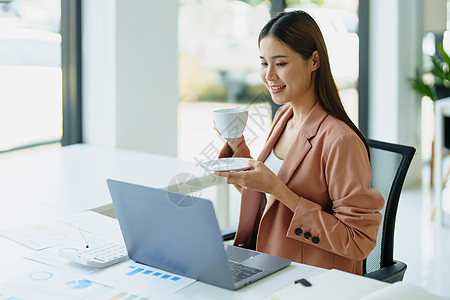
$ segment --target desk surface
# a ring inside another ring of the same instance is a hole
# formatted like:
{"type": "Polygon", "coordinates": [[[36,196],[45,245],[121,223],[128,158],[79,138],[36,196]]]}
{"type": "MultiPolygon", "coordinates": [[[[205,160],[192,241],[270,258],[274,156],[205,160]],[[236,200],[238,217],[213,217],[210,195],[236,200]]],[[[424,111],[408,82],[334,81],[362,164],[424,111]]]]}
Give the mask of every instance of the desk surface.
{"type": "Polygon", "coordinates": [[[194,163],[183,161],[173,157],[133,151],[98,147],[84,144],[78,144],[69,146],[34,152],[16,156],[4,158],[0,157],[0,195],[8,197],[45,205],[68,212],[75,212],[95,209],[112,204],[105,180],[109,178],[160,188],[166,188],[171,184],[176,184],[175,176],[180,175],[185,178],[199,179],[201,184],[212,185],[216,184],[216,177],[208,174],[194,163]]]}
{"type": "MultiPolygon", "coordinates": [[[[245,299],[267,299],[275,292],[280,289],[293,284],[296,279],[303,278],[310,278],[325,271],[322,269],[296,263],[294,263],[289,266],[269,276],[255,282],[236,291],[228,290],[203,283],[198,281],[187,287],[180,290],[175,294],[182,296],[203,296],[202,300],[212,299],[216,300],[245,299]]],[[[4,238],[0,237],[0,245],[4,254],[0,259],[0,265],[3,270],[10,270],[0,275],[0,282],[16,276],[31,269],[29,265],[30,261],[21,257],[27,255],[31,250],[4,238]]]]}
{"type": "MultiPolygon", "coordinates": [[[[106,183],[107,177],[157,187],[169,187],[175,174],[191,174],[205,184],[215,185],[214,179],[193,163],[181,161],[175,158],[126,150],[108,149],[81,144],[40,151],[4,158],[0,156],[0,230],[30,224],[34,224],[81,211],[97,209],[111,203],[106,183]]],[[[198,282],[179,291],[179,295],[200,295],[212,299],[265,299],[278,289],[293,283],[300,276],[313,275],[324,271],[321,269],[295,263],[290,266],[270,276],[256,282],[237,291],[231,291],[198,282]]],[[[0,246],[3,254],[0,258],[0,265],[3,270],[11,270],[11,272],[0,274],[0,281],[15,273],[21,272],[29,262],[22,258],[32,250],[0,236],[0,246]]]]}
{"type": "Polygon", "coordinates": [[[301,278],[310,278],[326,271],[327,270],[297,263],[292,263],[291,265],[269,276],[255,282],[236,291],[232,291],[206,284],[201,282],[197,282],[179,291],[178,294],[187,295],[193,295],[198,294],[215,300],[248,299],[269,299],[271,295],[282,288],[294,284],[294,281],[301,278]]]}
{"type": "MultiPolygon", "coordinates": [[[[305,277],[310,278],[323,272],[326,270],[310,266],[296,263],[292,263],[291,265],[269,276],[236,291],[232,291],[206,284],[201,282],[197,282],[177,292],[179,296],[203,296],[202,300],[211,299],[268,299],[270,295],[276,291],[293,283],[297,279],[305,277]]],[[[0,266],[2,270],[8,270],[8,272],[0,272],[0,282],[16,276],[31,269],[30,264],[31,262],[23,258],[35,251],[0,236],[0,246],[3,255],[0,256],[0,266]]],[[[0,230],[11,227],[11,220],[15,226],[23,225],[26,219],[28,224],[32,224],[53,219],[62,216],[61,211],[57,209],[48,209],[48,207],[41,205],[30,206],[29,202],[19,200],[10,208],[18,211],[12,215],[11,212],[9,218],[0,218],[0,230]]],[[[0,197],[0,200],[8,200],[0,197]]]]}

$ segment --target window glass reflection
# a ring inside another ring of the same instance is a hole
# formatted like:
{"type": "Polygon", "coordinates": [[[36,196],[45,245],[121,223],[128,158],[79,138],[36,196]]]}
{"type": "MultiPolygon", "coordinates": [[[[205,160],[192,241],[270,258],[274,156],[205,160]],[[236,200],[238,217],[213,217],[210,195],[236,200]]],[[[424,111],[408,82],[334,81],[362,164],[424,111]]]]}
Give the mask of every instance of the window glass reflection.
{"type": "MultiPolygon", "coordinates": [[[[179,0],[179,85],[180,97],[178,125],[178,157],[195,161],[204,148],[212,143],[219,148],[224,142],[219,140],[212,129],[212,110],[229,107],[249,107],[251,114],[263,115],[255,112],[268,110],[261,104],[266,103],[270,109],[273,104],[259,76],[259,55],[257,39],[260,30],[270,18],[271,2],[266,0],[179,0]]],[[[358,126],[358,94],[357,90],[359,49],[358,26],[358,0],[334,1],[308,1],[288,0],[286,10],[304,9],[315,18],[321,28],[328,48],[331,66],[344,106],[353,122],[358,126]]],[[[249,123],[244,134],[254,137],[253,144],[249,146],[252,153],[259,153],[265,141],[265,131],[272,125],[269,112],[265,120],[258,116],[259,122],[249,123]]]]}
{"type": "Polygon", "coordinates": [[[0,145],[0,151],[30,145],[60,140],[62,132],[62,90],[60,16],[60,0],[11,0],[9,1],[1,1],[0,6],[0,145]]]}

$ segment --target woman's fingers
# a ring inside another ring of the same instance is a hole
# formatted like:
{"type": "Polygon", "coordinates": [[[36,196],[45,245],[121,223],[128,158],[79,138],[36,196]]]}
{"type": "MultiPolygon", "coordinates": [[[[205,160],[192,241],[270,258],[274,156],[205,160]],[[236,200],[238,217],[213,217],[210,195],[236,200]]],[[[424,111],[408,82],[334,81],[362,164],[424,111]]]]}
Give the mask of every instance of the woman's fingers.
{"type": "Polygon", "coordinates": [[[213,130],[215,130],[220,136],[220,133],[216,125],[214,119],[213,122],[213,130]]]}
{"type": "Polygon", "coordinates": [[[233,184],[238,185],[246,189],[255,190],[267,193],[273,193],[273,188],[278,179],[274,173],[266,166],[261,162],[254,160],[250,159],[247,163],[250,169],[242,171],[233,172],[215,171],[214,175],[225,177],[228,184],[233,184]]]}
{"type": "Polygon", "coordinates": [[[240,177],[241,179],[240,173],[244,173],[246,171],[238,172],[230,172],[220,171],[216,171],[212,174],[219,176],[221,176],[225,178],[227,183],[230,184],[241,184],[240,181],[240,177]]]}
{"type": "Polygon", "coordinates": [[[264,173],[266,173],[264,169],[264,163],[255,160],[249,159],[247,164],[250,168],[247,170],[233,172],[223,171],[216,171],[212,174],[219,176],[225,177],[228,184],[237,184],[246,188],[262,190],[266,184],[264,180],[264,173]]]}
{"type": "Polygon", "coordinates": [[[213,174],[218,176],[227,177],[230,172],[222,171],[214,171],[213,174]]]}
{"type": "Polygon", "coordinates": [[[260,163],[261,165],[261,162],[251,159],[246,163],[253,169],[259,166],[260,163]]]}

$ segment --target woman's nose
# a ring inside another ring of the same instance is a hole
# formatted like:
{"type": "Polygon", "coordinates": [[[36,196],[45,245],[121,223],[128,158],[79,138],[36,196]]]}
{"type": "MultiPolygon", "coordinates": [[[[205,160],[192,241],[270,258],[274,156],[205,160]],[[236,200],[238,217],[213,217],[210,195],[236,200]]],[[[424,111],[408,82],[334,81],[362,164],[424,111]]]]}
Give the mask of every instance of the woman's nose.
{"type": "Polygon", "coordinates": [[[266,76],[265,76],[267,81],[274,81],[277,77],[276,73],[273,67],[269,66],[266,71],[266,76]]]}

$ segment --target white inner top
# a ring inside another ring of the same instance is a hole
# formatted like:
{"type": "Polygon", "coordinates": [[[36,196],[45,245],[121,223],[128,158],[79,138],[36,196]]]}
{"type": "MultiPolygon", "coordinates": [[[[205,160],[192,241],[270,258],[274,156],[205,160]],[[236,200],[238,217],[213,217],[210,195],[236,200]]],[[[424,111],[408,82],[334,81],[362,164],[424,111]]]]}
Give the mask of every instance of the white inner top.
{"type": "MultiPolygon", "coordinates": [[[[277,157],[272,148],[272,150],[269,155],[266,159],[264,163],[275,175],[277,175],[280,169],[283,162],[283,160],[277,157]]],[[[269,197],[269,195],[270,194],[266,193],[266,199],[270,198],[269,197]]]]}

